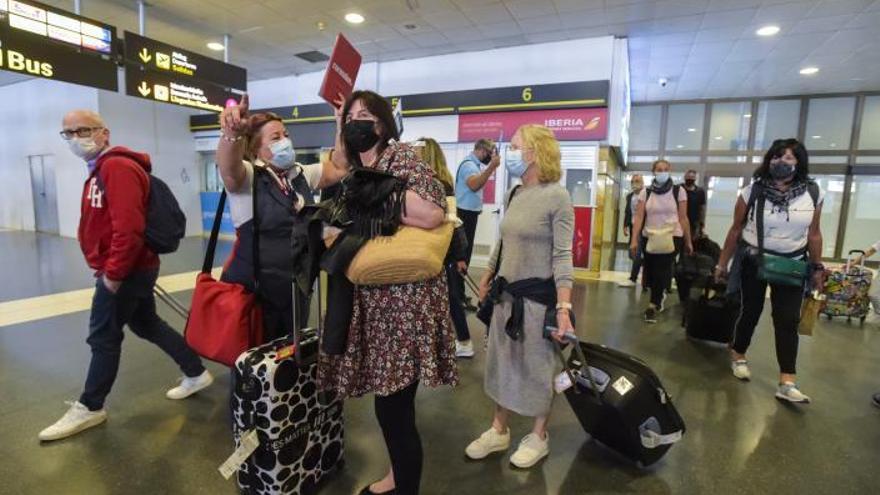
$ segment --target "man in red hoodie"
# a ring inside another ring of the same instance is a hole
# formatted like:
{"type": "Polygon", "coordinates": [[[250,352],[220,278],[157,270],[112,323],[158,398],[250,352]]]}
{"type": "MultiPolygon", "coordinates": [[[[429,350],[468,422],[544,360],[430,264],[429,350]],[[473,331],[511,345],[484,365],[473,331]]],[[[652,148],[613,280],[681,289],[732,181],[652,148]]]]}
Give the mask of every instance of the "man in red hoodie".
{"type": "Polygon", "coordinates": [[[127,324],[135,334],[157,345],[176,362],[184,374],[181,384],[165,393],[169,399],[182,399],[210,385],[213,379],[198,357],[185,343],[182,337],[157,315],[153,288],[157,279],[160,264],[158,256],[146,246],[144,236],[149,190],[150,156],[121,147],[109,147],[110,132],[99,115],[91,111],[79,110],[68,113],[63,120],[62,137],[69,142],[71,151],[85,161],[89,169],[89,176],[84,185],[78,238],[88,265],[96,271],[96,288],[93,296],[87,342],[91,348],[92,355],[83,393],[62,418],[39,434],[40,440],[47,441],[64,438],[104,422],[108,416],[103,406],[117,375],[123,338],[123,326],[127,324]]]}

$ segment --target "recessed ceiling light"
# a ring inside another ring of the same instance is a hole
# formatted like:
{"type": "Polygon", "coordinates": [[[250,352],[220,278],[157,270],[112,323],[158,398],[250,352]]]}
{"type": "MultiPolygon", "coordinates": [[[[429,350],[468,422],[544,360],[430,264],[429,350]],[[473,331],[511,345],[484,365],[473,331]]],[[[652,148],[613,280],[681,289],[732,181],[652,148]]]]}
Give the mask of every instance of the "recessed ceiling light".
{"type": "Polygon", "coordinates": [[[696,128],[688,128],[687,131],[692,133],[695,132],[696,132],[696,128]]]}
{"type": "Polygon", "coordinates": [[[799,71],[801,75],[811,75],[815,74],[819,72],[819,68],[817,67],[807,67],[805,68],[804,68],[799,71]]]}
{"type": "Polygon", "coordinates": [[[820,139],[823,137],[820,135],[814,135],[810,137],[813,139],[820,139]]]}
{"type": "Polygon", "coordinates": [[[753,116],[750,114],[745,114],[744,113],[743,118],[750,118],[753,116]]]}
{"type": "Polygon", "coordinates": [[[221,51],[225,50],[225,48],[224,44],[217,42],[210,42],[206,44],[208,48],[214,51],[221,51]]]}
{"type": "Polygon", "coordinates": [[[715,138],[713,139],[718,140],[722,140],[723,138],[723,136],[715,136],[715,138]]]}
{"type": "Polygon", "coordinates": [[[837,146],[836,143],[830,143],[829,146],[831,147],[835,147],[837,146]]]}
{"type": "Polygon", "coordinates": [[[756,34],[760,36],[772,36],[778,34],[780,31],[780,27],[775,25],[767,25],[769,26],[764,26],[757,30],[756,34]]]}
{"type": "Polygon", "coordinates": [[[358,24],[363,23],[365,19],[363,15],[356,13],[352,12],[345,15],[345,20],[350,23],[353,24],[358,24]]]}
{"type": "Polygon", "coordinates": [[[677,147],[675,148],[679,149],[682,149],[684,146],[680,144],[675,146],[677,147]]]}

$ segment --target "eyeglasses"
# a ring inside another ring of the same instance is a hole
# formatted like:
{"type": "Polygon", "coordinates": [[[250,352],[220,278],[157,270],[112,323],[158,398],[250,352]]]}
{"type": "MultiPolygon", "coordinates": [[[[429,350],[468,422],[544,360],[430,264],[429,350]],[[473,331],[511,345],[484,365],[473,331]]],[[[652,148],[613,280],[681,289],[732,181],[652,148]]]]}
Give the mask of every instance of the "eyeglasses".
{"type": "Polygon", "coordinates": [[[70,130],[65,129],[59,133],[61,137],[65,140],[71,140],[75,136],[81,138],[87,138],[91,137],[94,131],[102,129],[104,128],[100,126],[95,127],[81,127],[76,129],[70,130]]]}

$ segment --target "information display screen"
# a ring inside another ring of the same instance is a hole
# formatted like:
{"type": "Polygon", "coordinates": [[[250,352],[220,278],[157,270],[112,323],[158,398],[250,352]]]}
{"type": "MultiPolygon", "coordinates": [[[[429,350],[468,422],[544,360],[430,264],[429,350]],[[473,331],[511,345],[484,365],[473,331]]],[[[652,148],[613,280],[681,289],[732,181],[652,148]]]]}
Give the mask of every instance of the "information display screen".
{"type": "Polygon", "coordinates": [[[116,64],[113,58],[114,51],[115,27],[87,18],[33,1],[0,0],[0,69],[32,76],[64,81],[114,91],[118,89],[116,64]]]}
{"type": "Polygon", "coordinates": [[[204,110],[220,112],[231,99],[237,101],[239,95],[247,90],[247,77],[245,69],[126,31],[125,42],[126,92],[132,96],[204,110]]]}

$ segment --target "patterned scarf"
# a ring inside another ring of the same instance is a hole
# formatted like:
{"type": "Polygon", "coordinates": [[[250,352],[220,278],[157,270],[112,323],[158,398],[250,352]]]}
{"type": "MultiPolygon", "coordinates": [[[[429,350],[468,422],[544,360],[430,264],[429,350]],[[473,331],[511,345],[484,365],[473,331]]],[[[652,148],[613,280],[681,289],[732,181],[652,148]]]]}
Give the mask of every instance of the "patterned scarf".
{"type": "Polygon", "coordinates": [[[788,189],[783,191],[776,185],[775,181],[767,181],[762,184],[762,189],[765,200],[771,202],[771,213],[785,212],[786,216],[786,221],[790,221],[790,216],[789,209],[791,202],[797,199],[807,191],[808,183],[804,180],[796,180],[789,185],[788,189]]]}
{"type": "Polygon", "coordinates": [[[666,193],[673,188],[673,181],[670,177],[664,184],[659,184],[655,181],[653,181],[650,187],[652,194],[662,195],[666,193]]]}

